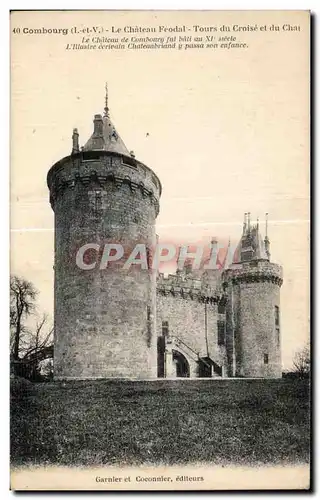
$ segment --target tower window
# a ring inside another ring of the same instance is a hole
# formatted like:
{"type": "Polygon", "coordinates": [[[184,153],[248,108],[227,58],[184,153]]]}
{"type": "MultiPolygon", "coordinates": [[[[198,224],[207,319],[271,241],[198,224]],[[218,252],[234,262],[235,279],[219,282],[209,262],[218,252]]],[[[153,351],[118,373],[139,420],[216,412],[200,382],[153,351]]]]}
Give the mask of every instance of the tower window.
{"type": "Polygon", "coordinates": [[[221,314],[225,314],[225,304],[223,302],[219,302],[218,305],[218,313],[221,314]]]}
{"type": "Polygon", "coordinates": [[[101,216],[102,208],[103,208],[102,203],[102,194],[101,190],[96,190],[92,191],[88,191],[90,206],[95,217],[97,217],[101,216]]]}
{"type": "Polygon", "coordinates": [[[148,346],[150,346],[151,342],[152,331],[151,326],[151,310],[150,306],[147,306],[147,323],[148,341],[148,346]]]}
{"type": "Polygon", "coordinates": [[[276,328],[276,337],[277,345],[279,348],[280,344],[280,329],[278,328],[276,328]]]}
{"type": "Polygon", "coordinates": [[[264,354],[264,364],[268,364],[269,362],[269,358],[268,354],[264,354]]]}
{"type": "Polygon", "coordinates": [[[101,152],[99,151],[87,151],[83,152],[83,158],[86,160],[99,160],[101,155],[101,152]]]}
{"type": "Polygon", "coordinates": [[[136,165],[136,160],[133,158],[128,157],[126,156],[122,156],[122,163],[125,165],[132,167],[137,168],[136,165]]]}
{"type": "Polygon", "coordinates": [[[148,269],[151,269],[152,267],[152,255],[149,247],[147,245],[146,250],[146,256],[148,269]]]}
{"type": "Polygon", "coordinates": [[[225,343],[225,322],[223,321],[218,321],[218,345],[224,345],[225,343]]]}
{"type": "Polygon", "coordinates": [[[102,195],[101,191],[95,191],[95,211],[97,215],[99,215],[101,211],[102,207],[102,195]]]}
{"type": "Polygon", "coordinates": [[[280,325],[280,314],[279,307],[277,306],[275,306],[275,325],[278,326],[280,325]]]}
{"type": "Polygon", "coordinates": [[[169,326],[168,321],[162,321],[162,334],[165,338],[166,337],[169,335],[169,326]]]}

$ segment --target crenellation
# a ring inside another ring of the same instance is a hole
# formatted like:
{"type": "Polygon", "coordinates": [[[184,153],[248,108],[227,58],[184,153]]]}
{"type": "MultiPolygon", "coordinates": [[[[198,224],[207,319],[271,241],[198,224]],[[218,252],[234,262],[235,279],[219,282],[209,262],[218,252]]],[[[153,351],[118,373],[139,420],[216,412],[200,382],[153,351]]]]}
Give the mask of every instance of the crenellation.
{"type": "Polygon", "coordinates": [[[106,184],[110,183],[114,183],[116,187],[120,189],[124,186],[128,185],[131,193],[148,199],[154,206],[157,215],[159,211],[160,188],[156,191],[152,176],[146,177],[143,182],[137,173],[129,175],[127,167],[121,168],[117,168],[122,164],[112,164],[109,160],[109,156],[108,161],[100,163],[95,160],[95,164],[88,164],[87,160],[79,163],[75,166],[73,161],[64,161],[64,168],[58,163],[48,172],[48,184],[50,191],[50,201],[53,208],[56,198],[67,189],[74,189],[78,183],[88,186],[93,183],[98,184],[102,189],[106,189],[106,184]]]}
{"type": "Polygon", "coordinates": [[[180,295],[186,299],[197,300],[202,302],[206,301],[217,302],[220,300],[220,289],[212,288],[207,285],[199,278],[188,275],[184,275],[182,272],[178,274],[172,274],[165,276],[160,273],[157,282],[157,293],[164,295],[172,294],[174,296],[180,295]]]}
{"type": "Polygon", "coordinates": [[[113,126],[108,111],[103,115],[95,115],[93,133],[84,146],[80,149],[78,130],[73,130],[71,155],[55,163],[48,172],[47,181],[50,193],[50,202],[55,214],[55,306],[54,333],[55,337],[54,360],[55,377],[59,379],[113,378],[148,379],[159,377],[256,377],[273,378],[281,376],[280,288],[283,281],[282,267],[270,261],[270,241],[267,235],[263,238],[257,225],[251,223],[250,213],[246,214],[241,238],[235,254],[231,255],[230,245],[223,263],[217,269],[193,270],[190,262],[173,274],[167,276],[150,267],[148,251],[156,244],[155,225],[162,188],[157,175],[129,152],[113,126]],[[125,258],[137,244],[145,244],[147,248],[148,270],[135,266],[125,270],[119,263],[101,268],[96,264],[106,241],[123,245],[125,258]],[[83,269],[76,264],[76,255],[80,248],[89,243],[99,247],[93,251],[93,268],[83,269]]]}

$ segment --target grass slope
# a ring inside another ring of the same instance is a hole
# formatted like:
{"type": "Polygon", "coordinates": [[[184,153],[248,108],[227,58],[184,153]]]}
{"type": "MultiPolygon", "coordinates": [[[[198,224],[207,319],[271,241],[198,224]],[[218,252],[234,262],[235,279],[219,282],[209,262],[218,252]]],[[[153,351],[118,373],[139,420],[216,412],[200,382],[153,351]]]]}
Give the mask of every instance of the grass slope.
{"type": "Polygon", "coordinates": [[[215,380],[135,382],[101,380],[29,385],[11,392],[11,457],[14,464],[98,465],[105,464],[182,464],[199,462],[251,464],[256,463],[297,462],[307,462],[309,451],[309,382],[296,380],[215,380]]]}

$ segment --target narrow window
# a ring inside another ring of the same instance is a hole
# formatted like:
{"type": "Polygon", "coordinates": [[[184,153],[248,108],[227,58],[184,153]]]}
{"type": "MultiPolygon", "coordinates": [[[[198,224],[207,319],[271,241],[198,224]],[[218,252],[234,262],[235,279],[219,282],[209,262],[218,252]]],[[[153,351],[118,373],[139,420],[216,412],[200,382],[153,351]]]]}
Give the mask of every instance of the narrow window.
{"type": "Polygon", "coordinates": [[[102,205],[102,194],[100,190],[96,190],[90,193],[94,194],[93,195],[92,202],[92,206],[95,217],[99,217],[101,215],[102,205]]]}
{"type": "Polygon", "coordinates": [[[101,155],[102,154],[98,151],[86,151],[82,153],[85,160],[99,160],[101,155]]]}
{"type": "Polygon", "coordinates": [[[168,321],[162,321],[162,335],[165,337],[167,337],[169,333],[169,326],[168,321]]]}
{"type": "Polygon", "coordinates": [[[150,306],[147,306],[147,323],[148,341],[148,346],[152,345],[151,344],[152,329],[151,328],[151,310],[150,306]]]}
{"type": "Polygon", "coordinates": [[[264,354],[264,364],[268,364],[269,360],[268,354],[264,354]]]}
{"type": "Polygon", "coordinates": [[[277,306],[275,306],[275,325],[278,326],[280,325],[280,318],[279,307],[277,306]]]}
{"type": "Polygon", "coordinates": [[[280,329],[278,328],[276,328],[276,337],[277,345],[279,348],[280,344],[280,329]]]}
{"type": "Polygon", "coordinates": [[[225,322],[223,321],[218,321],[218,345],[224,345],[225,343],[225,322]]]}
{"type": "Polygon", "coordinates": [[[225,304],[223,302],[219,302],[218,305],[218,313],[221,314],[225,314],[225,304]]]}
{"type": "Polygon", "coordinates": [[[122,163],[125,165],[132,167],[137,168],[136,165],[136,160],[134,158],[126,157],[128,156],[123,156],[122,159],[122,163]]]}
{"type": "Polygon", "coordinates": [[[146,250],[146,257],[148,269],[151,269],[152,267],[152,254],[149,247],[147,245],[146,250]]]}

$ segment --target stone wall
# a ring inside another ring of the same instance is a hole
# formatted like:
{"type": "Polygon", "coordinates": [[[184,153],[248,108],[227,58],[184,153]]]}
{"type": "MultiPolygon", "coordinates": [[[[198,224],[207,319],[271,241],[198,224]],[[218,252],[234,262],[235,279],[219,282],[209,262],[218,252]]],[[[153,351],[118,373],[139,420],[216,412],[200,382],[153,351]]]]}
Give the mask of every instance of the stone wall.
{"type": "Polygon", "coordinates": [[[167,322],[171,345],[193,359],[191,376],[196,376],[197,357],[210,357],[216,364],[225,368],[224,375],[250,377],[280,377],[281,373],[280,325],[275,325],[275,307],[280,308],[280,289],[282,282],[282,268],[265,260],[255,260],[237,264],[222,272],[214,270],[198,273],[197,277],[183,271],[166,277],[137,265],[125,270],[123,264],[137,244],[145,245],[151,251],[156,242],[155,221],[158,214],[161,185],[155,174],[147,167],[133,158],[114,153],[99,151],[88,151],[74,154],[61,160],[50,169],[48,176],[51,204],[55,214],[55,378],[155,378],[157,374],[157,340],[163,336],[163,322],[167,322]],[[122,260],[100,269],[102,253],[106,243],[120,243],[126,249],[122,260]],[[97,248],[86,251],[84,262],[93,269],[81,269],[76,262],[77,251],[85,244],[95,244],[97,248]],[[221,326],[225,325],[225,339],[221,343],[221,326]],[[226,312],[220,306],[226,303],[226,312]]]}
{"type": "Polygon", "coordinates": [[[227,329],[227,349],[229,364],[229,376],[257,377],[274,378],[281,377],[281,324],[277,326],[275,320],[275,309],[276,305],[280,311],[280,288],[282,281],[282,270],[280,266],[264,261],[253,261],[242,265],[235,269],[231,269],[224,274],[228,284],[227,329]],[[232,360],[234,364],[234,372],[232,368],[232,360]]]}
{"type": "Polygon", "coordinates": [[[237,363],[237,374],[246,377],[281,377],[281,364],[280,343],[278,341],[275,324],[275,306],[280,307],[280,288],[272,283],[268,282],[261,282],[257,283],[243,283],[239,285],[237,293],[239,293],[240,309],[238,316],[238,325],[237,334],[241,339],[238,346],[236,357],[239,361],[237,363]],[[265,363],[264,357],[269,356],[265,363]]]}
{"type": "MultiPolygon", "coordinates": [[[[203,357],[209,356],[220,366],[225,364],[225,346],[218,346],[218,319],[225,321],[225,315],[218,314],[218,303],[222,297],[211,290],[209,296],[203,295],[204,290],[201,291],[201,282],[190,277],[183,278],[172,275],[165,279],[161,278],[158,282],[157,293],[157,334],[159,338],[163,333],[163,321],[168,323],[168,335],[181,341],[181,352],[194,357],[198,354],[203,357]]],[[[177,346],[177,342],[175,342],[175,349],[177,346]]]]}
{"type": "Polygon", "coordinates": [[[148,270],[142,270],[139,265],[127,270],[122,269],[124,262],[137,243],[145,244],[150,247],[155,243],[155,220],[159,209],[160,183],[151,170],[135,160],[123,158],[119,155],[94,151],[94,153],[80,153],[62,160],[51,169],[47,177],[55,216],[55,378],[82,378],[99,377],[152,378],[156,376],[155,291],[155,276],[148,270]],[[122,243],[127,250],[120,264],[115,263],[104,269],[99,268],[102,251],[105,243],[122,243]],[[98,262],[93,270],[81,269],[76,265],[76,254],[81,246],[89,243],[99,244],[101,252],[87,251],[84,261],[88,264],[98,262]],[[126,165],[127,159],[132,165],[126,165]]]}

